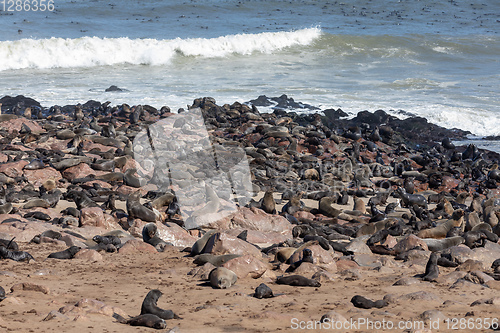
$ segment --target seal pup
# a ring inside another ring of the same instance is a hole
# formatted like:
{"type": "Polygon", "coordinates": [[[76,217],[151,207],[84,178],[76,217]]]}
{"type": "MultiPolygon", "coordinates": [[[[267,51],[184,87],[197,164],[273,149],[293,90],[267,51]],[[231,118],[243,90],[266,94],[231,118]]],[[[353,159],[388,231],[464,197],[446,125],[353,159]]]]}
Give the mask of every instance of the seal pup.
{"type": "Polygon", "coordinates": [[[142,303],[141,310],[141,315],[148,314],[152,314],[157,316],[162,319],[166,320],[175,319],[183,319],[177,315],[171,310],[164,310],[158,307],[157,304],[158,299],[164,294],[158,289],[154,289],[149,291],[142,303]]]}
{"type": "Polygon", "coordinates": [[[318,281],[313,279],[309,279],[303,276],[299,275],[292,275],[290,276],[282,276],[277,278],[276,283],[278,284],[282,284],[286,285],[295,286],[320,287],[321,283],[318,281]]]}
{"type": "Polygon", "coordinates": [[[147,184],[147,181],[144,179],[133,175],[136,173],[137,169],[133,168],[128,168],[123,174],[123,180],[126,185],[136,188],[139,188],[147,184]]]}
{"type": "Polygon", "coordinates": [[[375,302],[360,295],[356,295],[352,297],[351,302],[355,307],[359,308],[370,309],[375,307],[378,308],[382,308],[388,305],[388,303],[384,300],[379,300],[375,301],[375,302]]]}
{"type": "Polygon", "coordinates": [[[70,259],[74,258],[75,254],[79,252],[81,249],[80,247],[76,246],[72,246],[62,251],[52,253],[46,258],[63,259],[70,259]]]}
{"type": "Polygon", "coordinates": [[[222,267],[217,267],[210,272],[209,277],[210,284],[213,288],[218,289],[228,289],[237,282],[237,278],[236,274],[232,271],[226,268],[222,267]]]}
{"type": "Polygon", "coordinates": [[[270,298],[274,297],[274,295],[271,288],[266,285],[267,284],[261,283],[255,290],[253,297],[260,299],[265,298],[270,298]]]}
{"type": "Polygon", "coordinates": [[[149,223],[144,226],[142,231],[143,241],[155,247],[158,252],[163,252],[165,248],[170,243],[167,243],[160,238],[157,233],[157,227],[155,223],[149,223]]]}
{"type": "Polygon", "coordinates": [[[438,257],[440,257],[437,252],[432,252],[434,253],[431,253],[430,257],[426,265],[426,267],[424,275],[422,276],[422,280],[427,281],[434,281],[438,278],[439,274],[438,261],[438,257]]]}
{"type": "Polygon", "coordinates": [[[266,191],[263,198],[262,199],[260,208],[269,214],[276,214],[276,203],[273,196],[273,191],[266,191]]]}
{"type": "Polygon", "coordinates": [[[114,312],[113,318],[117,319],[118,322],[132,326],[141,326],[158,329],[163,329],[167,328],[167,324],[164,319],[162,319],[157,316],[153,314],[142,314],[138,316],[127,319],[124,318],[118,314],[114,312]]]}

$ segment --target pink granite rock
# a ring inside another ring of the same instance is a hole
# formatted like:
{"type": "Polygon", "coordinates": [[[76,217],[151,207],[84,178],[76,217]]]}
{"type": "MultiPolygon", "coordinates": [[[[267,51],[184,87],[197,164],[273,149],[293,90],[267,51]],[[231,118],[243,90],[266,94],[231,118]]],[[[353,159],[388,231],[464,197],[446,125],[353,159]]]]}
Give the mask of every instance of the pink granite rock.
{"type": "MultiPolygon", "coordinates": [[[[247,238],[246,240],[250,243],[257,245],[261,247],[265,247],[269,246],[273,244],[280,243],[287,240],[289,237],[278,232],[266,232],[255,230],[247,230],[247,238]]],[[[242,232],[246,230],[239,228],[235,228],[226,231],[227,234],[234,236],[238,236],[242,232]]]]}
{"type": "Polygon", "coordinates": [[[92,174],[93,175],[97,175],[98,173],[89,166],[89,165],[85,163],[81,163],[77,165],[66,169],[62,172],[62,176],[66,179],[72,181],[73,179],[86,177],[92,174]]]}
{"type": "Polygon", "coordinates": [[[7,121],[6,121],[0,123],[0,128],[2,128],[8,131],[8,132],[12,132],[15,130],[19,132],[21,129],[23,124],[30,128],[31,132],[35,134],[36,134],[44,132],[46,131],[38,125],[38,123],[23,117],[18,118],[7,121]]]}
{"type": "Polygon", "coordinates": [[[239,228],[251,230],[256,230],[264,232],[276,232],[291,237],[292,226],[288,220],[282,216],[278,215],[267,214],[262,209],[254,208],[240,207],[236,212],[217,221],[204,225],[204,227],[213,229],[224,230],[236,228],[239,228]]]}
{"type": "Polygon", "coordinates": [[[52,180],[57,181],[62,178],[60,172],[51,167],[47,167],[43,169],[33,170],[24,170],[24,174],[28,180],[28,182],[32,184],[36,187],[37,187],[41,186],[44,182],[48,180],[52,180]]]}
{"type": "Polygon", "coordinates": [[[18,161],[10,162],[2,164],[0,164],[0,172],[4,173],[7,176],[12,178],[21,176],[23,173],[23,169],[25,165],[29,164],[29,162],[25,160],[20,160],[18,161]]]}
{"type": "Polygon", "coordinates": [[[103,260],[102,255],[98,252],[94,250],[90,249],[82,249],[77,253],[75,254],[74,259],[81,259],[89,261],[101,261],[103,260]]]}
{"type": "Polygon", "coordinates": [[[197,238],[193,236],[187,231],[175,223],[167,223],[166,225],[161,223],[157,223],[158,237],[159,237],[166,242],[170,243],[175,246],[182,247],[190,247],[196,242],[197,238]]]}
{"type": "Polygon", "coordinates": [[[239,280],[248,276],[254,279],[261,277],[266,271],[269,267],[264,263],[257,259],[251,255],[246,255],[230,260],[221,266],[233,271],[237,276],[239,280]]]}
{"type": "Polygon", "coordinates": [[[106,225],[105,222],[103,210],[99,207],[88,207],[86,208],[82,208],[80,212],[80,227],[90,226],[101,227],[105,228],[106,225]]]}
{"type": "Polygon", "coordinates": [[[31,291],[40,292],[45,294],[49,294],[50,290],[48,287],[41,285],[33,283],[28,282],[24,282],[22,283],[18,283],[11,287],[11,292],[22,291],[31,291]]]}
{"type": "Polygon", "coordinates": [[[230,235],[221,232],[217,232],[210,237],[204,249],[204,253],[221,254],[230,254],[251,255],[257,258],[261,258],[262,256],[261,252],[255,247],[247,242],[230,235]]]}
{"type": "Polygon", "coordinates": [[[140,240],[134,239],[130,239],[119,249],[118,253],[123,254],[131,254],[141,252],[154,253],[158,253],[158,252],[155,247],[151,245],[140,240]]]}

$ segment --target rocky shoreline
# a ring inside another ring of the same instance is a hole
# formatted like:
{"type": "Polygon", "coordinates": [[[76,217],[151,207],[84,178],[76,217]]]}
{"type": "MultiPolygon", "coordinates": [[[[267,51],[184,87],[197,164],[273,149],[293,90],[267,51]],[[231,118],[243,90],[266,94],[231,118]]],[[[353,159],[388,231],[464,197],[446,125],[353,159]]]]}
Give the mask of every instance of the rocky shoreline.
{"type": "MultiPolygon", "coordinates": [[[[175,193],[177,185],[163,186],[152,180],[162,178],[157,164],[153,172],[137,158],[153,152],[138,151],[133,141],[146,131],[151,141],[150,125],[175,116],[168,107],[114,105],[92,101],[77,105],[42,107],[37,101],[21,96],[0,98],[0,222],[3,287],[10,292],[0,305],[0,328],[27,329],[17,320],[29,310],[36,314],[26,325],[42,322],[43,329],[50,330],[53,325],[86,331],[92,322],[113,330],[129,329],[127,318],[138,314],[145,288],[131,287],[136,304],[114,303],[110,290],[122,290],[103,281],[96,283],[106,287],[101,298],[81,286],[76,296],[67,297],[74,289],[50,273],[42,279],[32,277],[49,269],[69,272],[71,265],[59,262],[71,261],[88,269],[86,280],[101,274],[111,262],[124,271],[138,269],[132,280],[144,280],[141,270],[148,266],[148,289],[161,289],[177,318],[168,318],[156,328],[177,327],[181,332],[200,330],[204,325],[193,319],[202,314],[213,333],[228,328],[211,316],[224,318],[252,332],[294,328],[294,320],[344,323],[354,319],[422,320],[432,332],[431,322],[440,322],[441,331],[453,331],[446,318],[495,318],[500,288],[500,224],[499,154],[470,145],[456,148],[452,141],[464,139],[470,133],[442,128],[418,116],[401,120],[382,111],[362,111],[349,120],[341,109],[302,113],[315,108],[284,96],[272,98],[262,96],[250,102],[219,105],[210,97],[196,99],[188,109],[201,111],[210,143],[225,156],[231,156],[230,147],[239,147],[245,153],[251,177],[251,200],[237,206],[228,214],[216,215],[231,204],[229,197],[207,190],[208,206],[195,208],[191,216],[212,217],[198,227],[188,230],[175,193]],[[35,309],[26,308],[39,292],[47,304],[35,309]],[[177,282],[182,287],[186,300],[170,291],[177,282]],[[314,300],[324,293],[334,298],[336,292],[343,296],[332,301],[314,300]],[[260,113],[258,107],[276,105],[274,113],[260,113]],[[63,295],[67,303],[59,307],[55,300],[63,295]],[[240,325],[236,320],[245,313],[245,319],[240,325]],[[452,298],[457,291],[464,301],[452,298]],[[404,293],[399,285],[415,292],[404,293]],[[167,285],[162,274],[170,276],[167,285]]],[[[210,170],[203,166],[183,170],[188,181],[195,175],[210,178],[210,170]]],[[[179,120],[173,126],[196,138],[200,134],[179,120]]]]}

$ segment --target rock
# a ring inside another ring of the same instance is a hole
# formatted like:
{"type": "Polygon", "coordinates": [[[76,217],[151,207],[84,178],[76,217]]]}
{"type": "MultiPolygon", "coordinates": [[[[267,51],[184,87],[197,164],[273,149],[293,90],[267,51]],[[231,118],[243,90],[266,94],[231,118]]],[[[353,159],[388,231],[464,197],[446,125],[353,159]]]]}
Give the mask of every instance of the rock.
{"type": "Polygon", "coordinates": [[[460,264],[464,263],[467,259],[472,259],[473,255],[473,254],[472,250],[468,247],[462,244],[463,245],[454,246],[446,249],[442,251],[442,255],[448,259],[452,261],[460,264]]]}
{"type": "Polygon", "coordinates": [[[456,270],[461,271],[481,271],[485,269],[484,265],[481,261],[469,259],[462,264],[456,268],[456,270]]]}
{"type": "Polygon", "coordinates": [[[393,285],[394,286],[406,286],[410,285],[417,284],[421,283],[421,280],[413,277],[405,277],[396,281],[393,285]]]}
{"type": "Polygon", "coordinates": [[[98,252],[94,250],[90,249],[83,249],[81,250],[75,254],[74,259],[81,259],[94,262],[95,261],[101,261],[103,260],[102,255],[98,252]]]}
{"type": "Polygon", "coordinates": [[[352,252],[356,254],[372,254],[372,252],[368,246],[367,246],[366,242],[358,239],[356,239],[352,241],[346,246],[346,250],[352,252]]]}
{"type": "Polygon", "coordinates": [[[455,283],[457,280],[462,279],[465,275],[466,277],[467,273],[462,271],[455,271],[448,274],[443,275],[442,273],[436,280],[437,283],[442,284],[447,284],[447,285],[455,283]]]}
{"type": "Polygon", "coordinates": [[[25,283],[18,283],[11,287],[11,292],[22,291],[31,291],[40,292],[45,294],[49,294],[50,290],[48,287],[41,285],[33,283],[27,282],[23,282],[25,283]]]}
{"type": "Polygon", "coordinates": [[[254,279],[261,277],[269,267],[264,263],[251,255],[246,255],[230,260],[221,266],[233,271],[237,276],[239,280],[248,276],[254,279]]]}
{"type": "Polygon", "coordinates": [[[337,270],[340,271],[338,272],[350,269],[355,269],[359,268],[359,265],[354,261],[352,260],[340,259],[336,261],[337,270]]]}
{"type": "Polygon", "coordinates": [[[431,301],[442,302],[442,299],[438,296],[433,293],[425,291],[417,291],[419,292],[415,292],[407,294],[402,295],[398,297],[398,300],[403,302],[412,301],[431,301]]]}
{"type": "Polygon", "coordinates": [[[129,254],[141,252],[154,253],[158,253],[158,252],[155,247],[151,245],[140,240],[134,239],[129,239],[118,251],[119,254],[129,254]]]}
{"type": "Polygon", "coordinates": [[[86,177],[90,175],[96,175],[99,173],[98,172],[92,169],[88,164],[84,163],[81,163],[77,165],[66,169],[62,172],[62,176],[66,179],[70,181],[71,181],[77,178],[82,178],[86,177]]]}
{"type": "Polygon", "coordinates": [[[240,239],[221,232],[217,232],[210,237],[204,249],[204,253],[221,254],[235,254],[246,255],[248,254],[260,259],[262,256],[261,252],[257,248],[250,244],[240,239]]]}
{"type": "Polygon", "coordinates": [[[500,257],[500,244],[491,242],[486,240],[484,247],[480,247],[473,249],[471,257],[476,260],[481,261],[485,267],[490,267],[493,262],[500,257]]]}
{"type": "Polygon", "coordinates": [[[33,184],[37,188],[42,185],[45,181],[49,180],[53,180],[57,182],[59,180],[62,178],[60,172],[51,167],[47,167],[43,169],[33,170],[24,170],[24,174],[28,180],[29,183],[33,184]]]}
{"type": "Polygon", "coordinates": [[[191,271],[188,272],[188,275],[190,275],[196,278],[203,280],[208,280],[210,272],[216,267],[212,264],[208,262],[203,265],[198,267],[194,267],[191,271]]]}
{"type": "Polygon", "coordinates": [[[103,210],[99,207],[88,207],[86,208],[82,208],[80,212],[80,218],[79,223],[80,227],[91,226],[104,228],[106,227],[103,210]]]}
{"type": "Polygon", "coordinates": [[[437,322],[441,323],[445,321],[447,318],[441,311],[437,310],[427,310],[420,314],[419,318],[425,322],[427,327],[429,324],[429,322],[437,322]]]}
{"type": "Polygon", "coordinates": [[[414,235],[408,235],[397,243],[394,247],[394,249],[396,253],[400,253],[408,251],[418,246],[420,246],[423,250],[427,251],[428,249],[427,244],[421,239],[414,235]]]}
{"type": "Polygon", "coordinates": [[[59,320],[65,320],[63,321],[70,320],[70,318],[69,317],[63,314],[56,310],[52,310],[42,321],[47,321],[56,319],[59,320]]]}
{"type": "Polygon", "coordinates": [[[246,231],[247,233],[247,239],[246,237],[247,242],[254,244],[262,248],[286,241],[288,238],[288,236],[278,232],[266,232],[255,230],[245,230],[240,228],[231,229],[226,231],[227,234],[234,236],[238,236],[241,232],[246,231]]]}
{"type": "Polygon", "coordinates": [[[264,232],[276,232],[291,238],[292,234],[291,235],[292,226],[288,220],[282,216],[269,214],[260,209],[254,208],[241,207],[233,214],[225,217],[215,222],[203,225],[205,228],[223,230],[238,228],[252,230],[256,230],[264,232]]]}
{"type": "Polygon", "coordinates": [[[12,178],[19,177],[23,175],[23,169],[25,165],[29,164],[29,162],[25,160],[20,160],[18,161],[10,162],[2,164],[0,164],[0,172],[3,173],[7,176],[12,178]]]}
{"type": "MultiPolygon", "coordinates": [[[[190,247],[196,242],[197,238],[193,236],[187,231],[178,225],[174,223],[162,224],[164,223],[157,223],[157,229],[158,237],[166,242],[178,247],[190,247]]],[[[142,228],[141,233],[142,235],[142,228]]]]}
{"type": "Polygon", "coordinates": [[[335,281],[335,278],[333,274],[327,271],[321,269],[319,270],[313,274],[311,278],[320,282],[321,283],[330,282],[335,281]]]}

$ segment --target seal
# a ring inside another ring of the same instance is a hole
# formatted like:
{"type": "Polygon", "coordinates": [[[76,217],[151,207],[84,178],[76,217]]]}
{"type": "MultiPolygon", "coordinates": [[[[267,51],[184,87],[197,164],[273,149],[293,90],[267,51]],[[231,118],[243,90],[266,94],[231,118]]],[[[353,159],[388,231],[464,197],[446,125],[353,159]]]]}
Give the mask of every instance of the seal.
{"type": "Polygon", "coordinates": [[[149,223],[144,226],[142,231],[143,241],[155,247],[158,252],[163,252],[166,246],[171,244],[167,243],[160,238],[157,234],[157,227],[155,223],[149,223]]]}
{"type": "Polygon", "coordinates": [[[422,239],[426,244],[427,245],[429,250],[434,252],[441,251],[452,246],[455,246],[464,243],[464,238],[460,236],[453,236],[455,237],[451,237],[442,239],[426,238],[422,239]]]}
{"type": "Polygon", "coordinates": [[[155,222],[157,217],[154,211],[140,204],[139,200],[141,195],[140,191],[137,191],[131,194],[130,194],[126,202],[127,213],[130,218],[138,218],[146,222],[155,222]]]}
{"type": "Polygon", "coordinates": [[[217,233],[217,230],[209,230],[199,239],[195,242],[191,248],[190,255],[193,256],[197,255],[203,252],[204,249],[208,241],[213,234],[217,233]]]}
{"type": "Polygon", "coordinates": [[[94,207],[98,207],[98,205],[83,192],[75,190],[70,190],[65,196],[66,200],[70,200],[74,201],[76,205],[78,210],[80,210],[83,208],[94,207]]]}
{"type": "Polygon", "coordinates": [[[426,265],[426,267],[424,275],[422,276],[422,280],[427,281],[434,281],[438,278],[439,274],[438,261],[438,257],[440,257],[437,252],[432,252],[434,253],[431,253],[430,257],[426,265]]]}
{"type": "Polygon", "coordinates": [[[274,297],[274,295],[270,287],[263,283],[261,283],[255,290],[253,297],[260,299],[265,298],[270,298],[274,297]]]}
{"type": "Polygon", "coordinates": [[[38,159],[33,159],[30,163],[24,166],[23,169],[28,170],[36,170],[45,168],[45,165],[42,160],[38,159]]]}
{"type": "Polygon", "coordinates": [[[118,314],[114,313],[113,316],[118,322],[132,326],[141,326],[158,329],[166,329],[167,325],[164,319],[162,319],[157,316],[153,314],[144,314],[128,319],[124,318],[118,314]]]}
{"type": "Polygon", "coordinates": [[[100,160],[90,164],[91,168],[95,170],[104,171],[114,171],[115,165],[115,161],[113,160],[100,160]]]}
{"type": "Polygon", "coordinates": [[[148,314],[152,314],[157,316],[162,319],[166,320],[175,319],[183,319],[177,315],[171,310],[164,310],[158,307],[157,304],[158,299],[164,294],[158,289],[154,289],[149,291],[142,303],[141,310],[141,315],[148,314]]]}
{"type": "Polygon", "coordinates": [[[16,261],[26,261],[29,263],[30,260],[35,260],[32,255],[27,252],[23,251],[8,250],[5,246],[0,246],[0,258],[5,259],[10,259],[16,261]]]}
{"type": "Polygon", "coordinates": [[[50,221],[51,219],[51,218],[48,214],[38,211],[32,211],[34,212],[30,212],[24,215],[23,218],[34,218],[39,220],[50,221]]]}
{"type": "Polygon", "coordinates": [[[319,208],[318,206],[319,211],[327,216],[334,218],[338,217],[342,211],[341,209],[338,209],[332,206],[337,203],[337,198],[335,197],[323,197],[319,202],[319,208]]]}
{"type": "Polygon", "coordinates": [[[460,227],[464,222],[463,218],[465,213],[462,209],[456,209],[453,213],[451,218],[444,221],[435,227],[433,228],[421,230],[417,235],[420,238],[437,238],[437,239],[446,237],[447,233],[454,227],[460,227]]]}
{"type": "Polygon", "coordinates": [[[236,274],[232,271],[226,268],[222,267],[217,267],[210,272],[209,277],[210,285],[215,289],[228,289],[237,282],[237,278],[236,274]]]}
{"type": "Polygon", "coordinates": [[[81,248],[77,246],[72,246],[62,251],[52,253],[46,258],[63,259],[72,259],[75,255],[77,253],[81,250],[81,248]]]}
{"type": "Polygon", "coordinates": [[[291,264],[287,270],[287,272],[292,272],[294,271],[304,262],[314,263],[313,253],[309,248],[305,248],[302,252],[302,259],[291,264]]]}
{"type": "Polygon", "coordinates": [[[166,193],[153,200],[151,204],[153,208],[157,209],[158,210],[165,206],[170,206],[170,205],[173,201],[175,197],[175,195],[169,192],[166,193]]]}
{"type": "Polygon", "coordinates": [[[303,276],[299,275],[292,275],[290,276],[282,276],[277,278],[276,283],[278,284],[282,284],[286,285],[295,286],[320,287],[321,283],[318,281],[313,279],[309,279],[303,276]]]}
{"type": "Polygon", "coordinates": [[[139,178],[141,177],[134,176],[134,173],[138,170],[134,168],[128,168],[123,174],[123,179],[125,184],[132,187],[137,188],[139,188],[147,184],[147,181],[144,179],[139,178]]]}
{"type": "Polygon", "coordinates": [[[6,294],[4,288],[0,286],[0,302],[4,300],[6,298],[6,294]]]}
{"type": "Polygon", "coordinates": [[[379,300],[375,301],[375,302],[360,295],[356,295],[352,297],[351,302],[355,307],[359,308],[370,309],[375,307],[378,308],[382,308],[388,305],[388,303],[384,300],[379,300]]]}
{"type": "Polygon", "coordinates": [[[13,205],[9,202],[6,203],[0,206],[0,214],[8,214],[12,211],[13,207],[13,205]]]}
{"type": "Polygon", "coordinates": [[[4,246],[7,249],[11,249],[16,251],[20,249],[19,248],[18,244],[14,241],[15,237],[10,240],[2,239],[0,239],[0,246],[4,246]]]}
{"type": "Polygon", "coordinates": [[[199,266],[203,265],[208,262],[215,266],[215,267],[219,267],[230,260],[240,257],[242,255],[234,254],[216,255],[208,253],[204,253],[196,256],[193,262],[195,264],[199,266]]]}
{"type": "Polygon", "coordinates": [[[276,214],[276,203],[273,196],[273,192],[271,191],[266,191],[262,199],[261,206],[260,208],[269,214],[276,214]]]}

